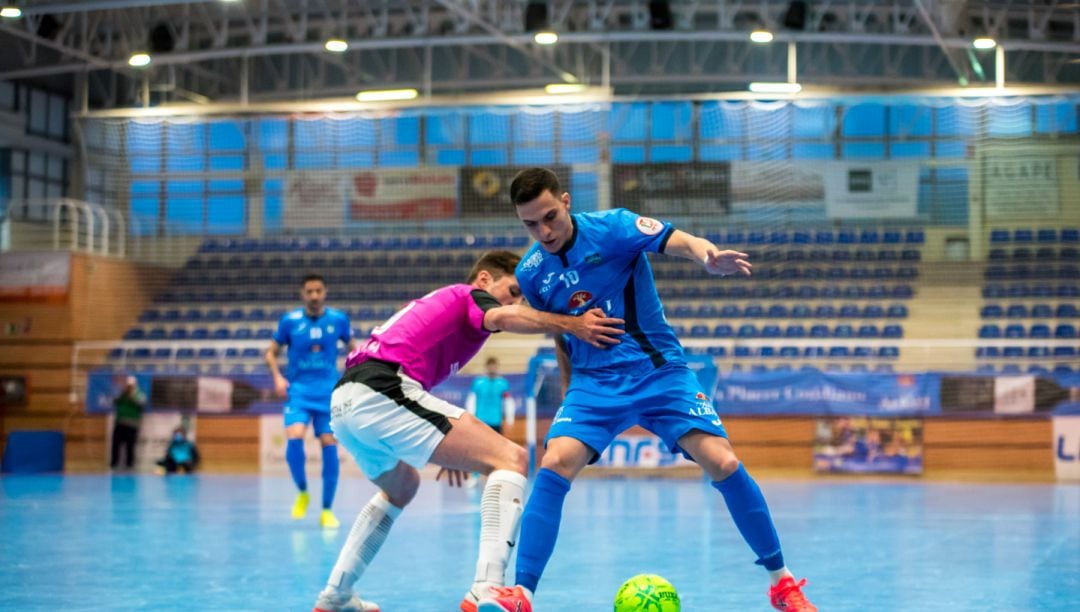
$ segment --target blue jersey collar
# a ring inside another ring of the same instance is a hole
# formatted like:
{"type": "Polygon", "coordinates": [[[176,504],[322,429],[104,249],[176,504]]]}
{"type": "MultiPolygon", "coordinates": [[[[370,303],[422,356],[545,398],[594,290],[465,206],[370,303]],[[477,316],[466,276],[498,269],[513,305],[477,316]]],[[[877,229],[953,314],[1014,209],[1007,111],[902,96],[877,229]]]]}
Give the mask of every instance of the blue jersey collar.
{"type": "Polygon", "coordinates": [[[568,261],[566,255],[569,251],[575,245],[578,234],[579,227],[575,216],[571,214],[572,230],[572,235],[556,253],[559,257],[564,267],[568,265],[568,261]]]}

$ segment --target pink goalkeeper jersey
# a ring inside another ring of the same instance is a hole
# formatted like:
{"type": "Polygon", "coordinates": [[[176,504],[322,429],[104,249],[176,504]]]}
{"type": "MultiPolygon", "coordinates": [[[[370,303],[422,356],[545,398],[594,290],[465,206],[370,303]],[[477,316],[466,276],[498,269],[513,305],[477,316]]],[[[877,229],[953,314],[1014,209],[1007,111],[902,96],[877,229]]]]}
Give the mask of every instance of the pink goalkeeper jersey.
{"type": "Polygon", "coordinates": [[[369,340],[351,353],[346,360],[346,369],[372,358],[398,363],[403,373],[417,381],[427,390],[439,384],[475,356],[491,333],[483,328],[484,313],[489,309],[500,306],[499,302],[487,292],[463,283],[440,288],[410,303],[373,331],[369,340]]]}

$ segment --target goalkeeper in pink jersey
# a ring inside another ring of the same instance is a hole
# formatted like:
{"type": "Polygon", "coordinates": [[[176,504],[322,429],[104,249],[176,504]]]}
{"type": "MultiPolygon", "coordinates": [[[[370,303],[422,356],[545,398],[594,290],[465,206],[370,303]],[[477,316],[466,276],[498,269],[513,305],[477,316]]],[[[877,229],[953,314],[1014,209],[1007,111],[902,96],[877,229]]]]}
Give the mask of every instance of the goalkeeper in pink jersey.
{"type": "Polygon", "coordinates": [[[624,320],[606,317],[600,308],[575,316],[544,313],[524,305],[514,271],[521,257],[506,250],[484,253],[470,272],[465,284],[448,285],[411,302],[373,331],[369,340],[349,355],[345,371],[331,397],[331,426],[338,441],[353,455],[360,469],[381,489],[360,512],[315,607],[315,612],[378,611],[378,605],[361,600],[351,588],[374,558],[399,513],[413,498],[419,486],[418,468],[432,462],[449,471],[450,479],[460,479],[463,472],[478,472],[488,476],[482,499],[479,555],[474,583],[460,605],[463,612],[474,612],[478,598],[493,586],[502,586],[510,549],[515,543],[523,505],[527,466],[526,450],[501,436],[461,408],[435,397],[429,391],[470,360],[493,332],[570,334],[599,349],[619,343],[624,320]]]}

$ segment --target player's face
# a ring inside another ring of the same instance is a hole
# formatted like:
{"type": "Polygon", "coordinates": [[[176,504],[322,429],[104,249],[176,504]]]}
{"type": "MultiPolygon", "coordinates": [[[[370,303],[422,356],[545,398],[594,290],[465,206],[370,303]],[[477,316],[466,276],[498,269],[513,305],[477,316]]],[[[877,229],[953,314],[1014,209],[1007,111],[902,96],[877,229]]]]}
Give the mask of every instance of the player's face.
{"type": "Polygon", "coordinates": [[[521,291],[516,278],[513,274],[503,276],[496,280],[489,281],[487,291],[502,305],[512,305],[520,303],[522,299],[521,291]]]}
{"type": "Polygon", "coordinates": [[[572,235],[573,227],[569,211],[569,194],[564,192],[561,196],[557,197],[549,191],[544,191],[540,196],[529,202],[516,206],[517,213],[531,237],[539,243],[545,251],[554,253],[559,251],[572,235]]]}
{"type": "Polygon", "coordinates": [[[312,313],[320,313],[325,303],[326,295],[326,286],[320,281],[313,280],[305,282],[301,290],[301,297],[304,303],[306,310],[312,313]]]}

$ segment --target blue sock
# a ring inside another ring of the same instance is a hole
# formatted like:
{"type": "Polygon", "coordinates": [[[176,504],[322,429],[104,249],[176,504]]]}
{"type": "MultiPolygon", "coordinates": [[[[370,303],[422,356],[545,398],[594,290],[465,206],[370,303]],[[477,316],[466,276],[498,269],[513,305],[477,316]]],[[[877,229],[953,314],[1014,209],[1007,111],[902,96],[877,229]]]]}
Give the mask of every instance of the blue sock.
{"type": "Polygon", "coordinates": [[[332,505],[335,493],[339,475],[339,462],[336,445],[330,445],[322,447],[322,454],[323,504],[323,509],[330,509],[332,505]]]}
{"type": "Polygon", "coordinates": [[[756,563],[763,566],[770,571],[775,571],[785,567],[780,544],[765,498],[757,484],[741,464],[738,470],[722,481],[713,482],[712,486],[721,493],[737,527],[744,539],[758,556],[756,563]]]}
{"type": "Polygon", "coordinates": [[[305,462],[304,443],[303,439],[297,438],[287,440],[286,459],[294,482],[300,491],[306,491],[307,487],[305,469],[305,462]]]}
{"type": "Polygon", "coordinates": [[[534,482],[533,489],[523,512],[518,543],[519,549],[516,564],[516,583],[534,592],[545,567],[553,552],[560,524],[563,502],[571,486],[569,481],[553,471],[541,467],[534,482]]]}

